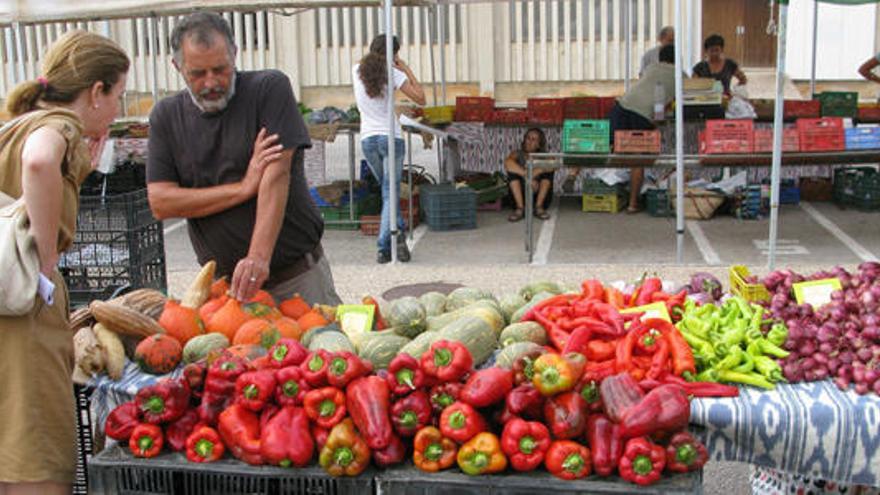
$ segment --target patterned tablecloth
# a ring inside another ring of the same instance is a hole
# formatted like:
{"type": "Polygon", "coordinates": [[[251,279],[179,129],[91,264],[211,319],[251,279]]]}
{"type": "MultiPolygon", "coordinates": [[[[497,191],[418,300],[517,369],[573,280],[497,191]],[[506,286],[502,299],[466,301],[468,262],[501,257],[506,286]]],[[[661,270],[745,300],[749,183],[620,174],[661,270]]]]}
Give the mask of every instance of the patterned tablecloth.
{"type": "MultiPolygon", "coordinates": [[[[860,396],[851,391],[842,392],[828,380],[809,384],[779,385],[775,391],[762,391],[751,388],[742,388],[740,397],[733,399],[700,399],[692,401],[691,423],[704,427],[704,438],[713,460],[741,461],[800,475],[843,483],[880,486],[880,397],[873,394],[860,396]]],[[[138,390],[164,377],[144,374],[133,363],[127,362],[122,380],[114,382],[102,374],[88,384],[94,388],[91,403],[92,414],[101,435],[107,415],[118,405],[132,399],[138,390]]],[[[181,368],[165,376],[179,376],[181,368]]]]}

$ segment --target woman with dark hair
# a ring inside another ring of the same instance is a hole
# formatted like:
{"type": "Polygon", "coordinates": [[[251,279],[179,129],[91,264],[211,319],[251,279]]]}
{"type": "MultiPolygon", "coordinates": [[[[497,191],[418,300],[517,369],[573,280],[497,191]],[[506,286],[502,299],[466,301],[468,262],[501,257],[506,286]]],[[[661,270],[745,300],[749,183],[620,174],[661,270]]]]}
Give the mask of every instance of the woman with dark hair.
{"type": "MultiPolygon", "coordinates": [[[[523,219],[524,203],[525,180],[527,173],[527,161],[530,153],[547,152],[546,136],[540,128],[531,128],[526,133],[519,149],[510,153],[504,162],[504,167],[508,177],[510,190],[515,202],[515,211],[508,217],[508,221],[515,222],[523,219]]],[[[547,170],[534,167],[531,179],[532,190],[537,196],[535,203],[535,216],[543,220],[549,219],[549,214],[545,211],[551,198],[554,174],[553,170],[547,170]]]]}
{"type": "MultiPolygon", "coordinates": [[[[393,98],[394,90],[399,90],[419,105],[425,105],[424,91],[410,68],[398,56],[400,46],[397,38],[393,37],[394,69],[393,87],[389,92],[386,52],[386,37],[382,33],[371,42],[369,53],[351,70],[355,97],[361,119],[360,130],[362,151],[373,174],[381,185],[383,202],[378,242],[378,263],[387,263],[391,258],[389,181],[391,173],[388,161],[389,150],[388,146],[389,136],[394,136],[395,156],[393,176],[399,185],[401,180],[405,148],[399,121],[395,123],[393,130],[389,128],[388,98],[393,98]]],[[[398,259],[403,262],[410,261],[410,255],[402,233],[397,237],[398,259]]],[[[404,230],[403,218],[398,207],[397,212],[397,222],[400,232],[404,230]]]]}
{"type": "Polygon", "coordinates": [[[704,40],[704,48],[707,59],[698,63],[693,68],[694,76],[704,78],[713,78],[722,82],[726,94],[730,94],[730,85],[732,77],[736,77],[739,85],[744,85],[748,82],[745,75],[734,60],[725,57],[724,52],[725,41],[723,37],[717,34],[713,34],[704,40]]]}

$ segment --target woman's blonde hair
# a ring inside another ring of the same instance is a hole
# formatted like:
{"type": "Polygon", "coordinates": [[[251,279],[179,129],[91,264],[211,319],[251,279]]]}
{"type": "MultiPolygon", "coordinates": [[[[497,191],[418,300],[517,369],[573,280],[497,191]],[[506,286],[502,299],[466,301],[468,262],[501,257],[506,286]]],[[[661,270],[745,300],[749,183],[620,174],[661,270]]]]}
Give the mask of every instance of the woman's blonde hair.
{"type": "Polygon", "coordinates": [[[49,47],[42,64],[42,75],[38,79],[18,84],[6,98],[6,109],[14,117],[36,109],[41,102],[62,104],[74,102],[82,91],[90,89],[97,81],[104,84],[103,91],[108,94],[112,87],[129,68],[130,63],[127,55],[115,42],[107,38],[93,33],[78,30],[66,33],[49,47]]]}

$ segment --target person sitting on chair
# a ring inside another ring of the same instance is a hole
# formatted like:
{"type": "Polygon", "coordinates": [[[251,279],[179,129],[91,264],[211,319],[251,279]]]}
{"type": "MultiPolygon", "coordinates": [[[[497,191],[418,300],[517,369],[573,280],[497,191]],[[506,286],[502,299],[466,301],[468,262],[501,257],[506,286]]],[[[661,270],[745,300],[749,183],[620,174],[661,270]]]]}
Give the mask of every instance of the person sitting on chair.
{"type": "MultiPolygon", "coordinates": [[[[540,128],[531,128],[525,134],[520,149],[512,151],[504,161],[504,167],[508,177],[510,190],[515,202],[515,211],[507,218],[511,223],[523,219],[524,205],[525,180],[527,173],[527,161],[530,153],[539,153],[547,151],[545,134],[540,128]]],[[[545,211],[551,198],[554,172],[546,169],[534,168],[531,178],[532,191],[538,195],[535,201],[535,216],[543,220],[549,219],[549,214],[545,211]]]]}

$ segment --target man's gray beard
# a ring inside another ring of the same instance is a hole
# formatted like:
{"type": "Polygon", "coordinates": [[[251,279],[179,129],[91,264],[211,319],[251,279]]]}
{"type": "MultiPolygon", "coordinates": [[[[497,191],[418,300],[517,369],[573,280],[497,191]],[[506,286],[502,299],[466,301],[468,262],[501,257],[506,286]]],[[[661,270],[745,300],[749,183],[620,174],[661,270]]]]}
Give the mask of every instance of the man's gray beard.
{"type": "Polygon", "coordinates": [[[220,99],[216,101],[203,100],[197,97],[193,92],[191,88],[188,84],[186,85],[188,94],[189,94],[194,105],[204,113],[215,113],[224,110],[233,97],[235,93],[236,72],[233,71],[228,92],[220,99]]]}

